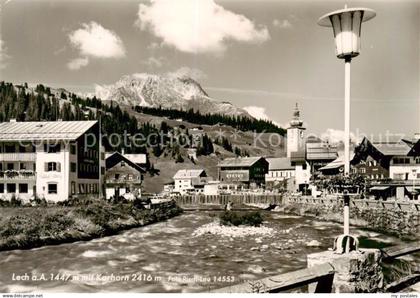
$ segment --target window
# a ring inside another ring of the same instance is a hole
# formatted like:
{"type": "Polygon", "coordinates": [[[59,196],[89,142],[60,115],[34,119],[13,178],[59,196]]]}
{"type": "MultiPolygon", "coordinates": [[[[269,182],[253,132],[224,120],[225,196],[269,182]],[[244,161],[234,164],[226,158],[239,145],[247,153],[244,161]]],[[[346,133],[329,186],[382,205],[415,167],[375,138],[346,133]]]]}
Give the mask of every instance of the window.
{"type": "Polygon", "coordinates": [[[123,161],[121,161],[121,167],[124,167],[125,166],[125,162],[123,161]]]}
{"type": "Polygon", "coordinates": [[[28,184],[19,184],[19,193],[28,193],[28,184]]]}
{"type": "Polygon", "coordinates": [[[366,172],[366,168],[360,168],[360,173],[365,174],[366,172]]]}
{"type": "Polygon", "coordinates": [[[20,163],[20,170],[26,170],[26,164],[24,163],[20,163]]]}
{"type": "Polygon", "coordinates": [[[7,192],[10,193],[15,193],[16,191],[16,184],[7,184],[7,192]]]}
{"type": "Polygon", "coordinates": [[[57,184],[55,183],[52,183],[48,184],[48,194],[57,194],[57,184]]]}
{"type": "Polygon", "coordinates": [[[70,144],[70,153],[74,155],[75,153],[76,155],[76,145],[74,144],[70,144]]]}
{"type": "Polygon", "coordinates": [[[6,145],[5,148],[5,153],[15,153],[15,146],[13,145],[6,145]]]}
{"type": "Polygon", "coordinates": [[[25,153],[26,151],[26,147],[21,145],[19,145],[19,152],[21,153],[25,153]]]}
{"type": "Polygon", "coordinates": [[[399,174],[395,173],[393,176],[393,179],[399,180],[403,180],[404,178],[404,174],[402,173],[397,173],[399,174]]]}
{"type": "Polygon", "coordinates": [[[105,167],[101,167],[101,175],[104,175],[105,173],[105,167]]]}
{"type": "Polygon", "coordinates": [[[118,180],[120,176],[119,174],[115,174],[115,179],[118,180]]]}
{"type": "Polygon", "coordinates": [[[71,162],[70,166],[71,170],[71,172],[74,172],[72,173],[76,172],[76,167],[77,169],[76,164],[77,163],[71,162]]]}
{"type": "Polygon", "coordinates": [[[45,171],[48,172],[52,171],[56,171],[60,172],[61,169],[60,164],[61,163],[53,162],[47,162],[49,163],[45,163],[45,171]]]}
{"type": "Polygon", "coordinates": [[[76,193],[76,184],[73,180],[71,183],[71,194],[75,195],[74,194],[76,193]]]}
{"type": "Polygon", "coordinates": [[[14,170],[14,164],[12,163],[8,163],[7,166],[7,170],[14,170]]]}
{"type": "Polygon", "coordinates": [[[0,184],[0,193],[4,193],[4,184],[0,184]]]}
{"type": "Polygon", "coordinates": [[[60,144],[44,144],[44,152],[51,153],[56,153],[60,152],[61,147],[60,144]]]}

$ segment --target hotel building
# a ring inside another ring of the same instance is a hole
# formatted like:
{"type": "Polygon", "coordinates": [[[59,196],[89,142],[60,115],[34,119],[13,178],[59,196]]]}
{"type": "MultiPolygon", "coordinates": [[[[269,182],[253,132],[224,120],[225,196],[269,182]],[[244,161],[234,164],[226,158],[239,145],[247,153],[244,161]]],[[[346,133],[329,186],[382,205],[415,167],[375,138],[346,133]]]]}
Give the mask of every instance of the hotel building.
{"type": "Polygon", "coordinates": [[[13,121],[0,123],[0,198],[9,199],[14,196],[23,200],[28,200],[36,196],[54,202],[63,201],[74,196],[95,194],[99,196],[102,192],[103,176],[105,172],[104,153],[99,147],[100,133],[98,121],[67,121],[45,122],[18,122],[13,121]]]}

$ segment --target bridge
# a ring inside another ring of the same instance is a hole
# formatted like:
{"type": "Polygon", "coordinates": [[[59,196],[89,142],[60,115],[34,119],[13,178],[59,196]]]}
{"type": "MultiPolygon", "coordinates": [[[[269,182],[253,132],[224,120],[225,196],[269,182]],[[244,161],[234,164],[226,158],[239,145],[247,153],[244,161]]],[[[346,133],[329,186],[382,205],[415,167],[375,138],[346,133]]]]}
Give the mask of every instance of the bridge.
{"type": "Polygon", "coordinates": [[[243,210],[253,210],[258,208],[262,209],[267,208],[270,206],[279,205],[283,204],[283,199],[282,195],[247,194],[236,195],[188,195],[175,197],[176,204],[185,210],[183,211],[191,211],[224,210],[225,206],[230,202],[232,205],[232,210],[242,211],[243,210]]]}

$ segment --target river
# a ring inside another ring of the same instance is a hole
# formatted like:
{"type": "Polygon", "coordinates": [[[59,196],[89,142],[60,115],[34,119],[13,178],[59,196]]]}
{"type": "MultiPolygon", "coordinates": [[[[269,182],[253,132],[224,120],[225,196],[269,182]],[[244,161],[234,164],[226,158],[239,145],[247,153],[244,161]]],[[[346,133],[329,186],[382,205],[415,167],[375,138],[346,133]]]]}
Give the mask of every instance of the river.
{"type": "MultiPolygon", "coordinates": [[[[216,220],[214,212],[188,212],[167,221],[127,231],[117,235],[89,241],[42,247],[37,249],[0,252],[0,292],[108,292],[112,291],[127,292],[198,292],[294,270],[306,267],[306,254],[322,251],[332,247],[333,237],[341,233],[341,225],[317,221],[312,218],[288,215],[272,212],[265,213],[265,226],[272,228],[274,232],[266,236],[257,235],[242,237],[227,237],[209,234],[193,236],[194,232],[200,227],[216,220]]],[[[351,228],[354,234],[371,239],[370,244],[387,245],[397,245],[403,242],[397,238],[361,229],[351,228]]]]}

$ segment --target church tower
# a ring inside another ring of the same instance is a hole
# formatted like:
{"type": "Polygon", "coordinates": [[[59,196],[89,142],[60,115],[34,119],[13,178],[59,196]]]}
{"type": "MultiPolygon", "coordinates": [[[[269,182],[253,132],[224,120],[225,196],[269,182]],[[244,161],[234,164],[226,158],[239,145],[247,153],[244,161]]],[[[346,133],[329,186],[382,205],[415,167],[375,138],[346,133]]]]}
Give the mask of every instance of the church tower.
{"type": "Polygon", "coordinates": [[[291,158],[292,152],[301,152],[305,150],[305,135],[304,133],[305,129],[303,126],[303,122],[300,118],[300,113],[297,102],[295,108],[293,115],[293,119],[290,122],[289,126],[287,129],[287,157],[291,158]]]}

